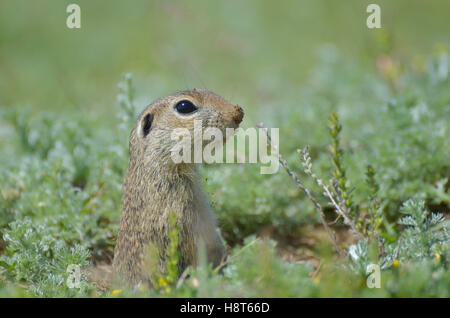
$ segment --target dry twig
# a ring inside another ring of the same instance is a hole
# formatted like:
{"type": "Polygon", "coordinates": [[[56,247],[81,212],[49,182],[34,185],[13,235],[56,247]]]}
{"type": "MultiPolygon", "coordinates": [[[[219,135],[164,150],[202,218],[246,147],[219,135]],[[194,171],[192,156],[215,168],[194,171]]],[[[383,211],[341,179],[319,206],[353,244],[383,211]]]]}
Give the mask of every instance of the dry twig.
{"type": "MultiPolygon", "coordinates": [[[[322,208],[316,199],[312,195],[309,190],[302,183],[295,172],[292,171],[289,167],[286,160],[282,156],[282,155],[278,153],[278,159],[280,163],[286,171],[290,177],[294,180],[298,188],[302,190],[313,204],[317,210],[319,214],[321,222],[329,236],[335,248],[340,254],[344,254],[337,244],[336,237],[334,233],[328,225],[326,221],[324,213],[322,208]]],[[[275,150],[277,146],[272,144],[272,141],[267,129],[262,125],[264,124],[259,124],[258,127],[263,129],[272,148],[275,150]]]]}
{"type": "Polygon", "coordinates": [[[349,211],[345,206],[338,203],[343,200],[335,199],[335,195],[338,196],[338,194],[333,195],[328,186],[319,178],[312,171],[312,166],[311,159],[309,153],[309,147],[307,146],[303,149],[298,149],[298,153],[301,155],[300,158],[305,169],[305,173],[315,180],[319,187],[321,187],[324,191],[324,196],[328,198],[331,204],[335,209],[336,213],[343,218],[345,224],[350,227],[355,236],[359,239],[363,239],[361,235],[357,229],[355,224],[349,216],[349,211]]]}

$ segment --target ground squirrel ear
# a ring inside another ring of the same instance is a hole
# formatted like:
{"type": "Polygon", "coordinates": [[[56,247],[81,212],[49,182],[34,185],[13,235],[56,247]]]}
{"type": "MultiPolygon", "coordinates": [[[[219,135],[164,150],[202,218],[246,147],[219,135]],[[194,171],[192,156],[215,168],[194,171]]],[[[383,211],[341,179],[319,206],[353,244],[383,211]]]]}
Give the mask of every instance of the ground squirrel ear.
{"type": "Polygon", "coordinates": [[[149,113],[144,116],[144,117],[141,124],[142,132],[144,138],[150,133],[153,120],[153,114],[149,113]]]}

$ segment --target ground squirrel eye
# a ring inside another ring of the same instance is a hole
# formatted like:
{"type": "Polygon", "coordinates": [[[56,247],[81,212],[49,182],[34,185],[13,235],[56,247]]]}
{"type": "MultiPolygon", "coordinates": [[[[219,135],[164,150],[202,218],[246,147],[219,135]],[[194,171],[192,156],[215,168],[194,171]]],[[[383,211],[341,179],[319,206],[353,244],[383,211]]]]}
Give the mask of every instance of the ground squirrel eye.
{"type": "Polygon", "coordinates": [[[197,110],[197,108],[193,103],[188,100],[182,100],[175,105],[175,108],[178,113],[186,114],[191,113],[197,110]]]}

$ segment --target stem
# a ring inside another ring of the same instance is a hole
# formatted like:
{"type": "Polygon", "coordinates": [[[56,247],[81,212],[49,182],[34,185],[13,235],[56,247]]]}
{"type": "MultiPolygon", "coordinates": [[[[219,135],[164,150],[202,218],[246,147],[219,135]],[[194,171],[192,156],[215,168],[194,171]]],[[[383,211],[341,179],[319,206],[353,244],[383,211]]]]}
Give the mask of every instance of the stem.
{"type": "MultiPolygon", "coordinates": [[[[313,204],[317,210],[319,214],[321,222],[325,229],[333,244],[336,251],[343,255],[343,251],[339,247],[336,241],[336,238],[334,233],[328,225],[325,219],[325,215],[324,215],[322,207],[320,205],[307,188],[305,188],[295,172],[292,171],[289,167],[286,160],[282,156],[279,152],[278,155],[278,159],[280,163],[286,171],[290,177],[294,180],[298,188],[302,190],[313,204]]],[[[264,131],[267,137],[271,147],[273,147],[271,138],[266,127],[265,129],[261,124],[260,126],[264,131]]]]}

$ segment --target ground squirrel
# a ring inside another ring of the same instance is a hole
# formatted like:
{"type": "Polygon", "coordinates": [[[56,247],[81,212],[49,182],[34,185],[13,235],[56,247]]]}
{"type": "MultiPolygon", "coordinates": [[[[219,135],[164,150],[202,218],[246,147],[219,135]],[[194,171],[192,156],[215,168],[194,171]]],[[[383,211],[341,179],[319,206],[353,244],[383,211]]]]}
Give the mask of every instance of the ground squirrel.
{"type": "MultiPolygon", "coordinates": [[[[216,224],[205,194],[202,190],[200,176],[194,163],[174,163],[171,157],[171,149],[177,142],[171,139],[171,132],[177,128],[186,128],[192,132],[194,128],[194,120],[202,120],[203,128],[210,127],[218,128],[224,132],[226,128],[237,128],[244,116],[242,108],[207,90],[200,88],[176,93],[158,100],[147,107],[140,115],[131,133],[129,166],[123,183],[122,212],[114,255],[113,267],[116,274],[125,282],[132,285],[144,281],[148,281],[148,276],[143,267],[145,248],[152,242],[160,251],[164,251],[169,241],[168,234],[169,213],[176,213],[179,232],[179,250],[180,254],[179,269],[182,270],[190,265],[196,265],[198,245],[204,244],[209,262],[215,265],[219,264],[225,252],[222,240],[216,229],[216,224]]],[[[163,271],[164,257],[161,253],[158,268],[163,271]]]]}

